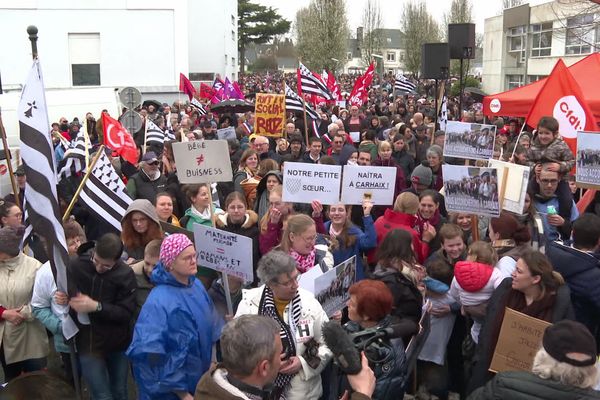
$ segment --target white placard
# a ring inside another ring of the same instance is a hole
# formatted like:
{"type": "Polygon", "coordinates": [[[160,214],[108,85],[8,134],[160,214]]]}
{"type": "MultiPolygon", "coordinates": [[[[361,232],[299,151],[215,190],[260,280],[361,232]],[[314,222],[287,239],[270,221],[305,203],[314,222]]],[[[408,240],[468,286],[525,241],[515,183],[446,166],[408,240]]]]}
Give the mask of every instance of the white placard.
{"type": "Polygon", "coordinates": [[[445,204],[448,211],[452,212],[467,213],[481,215],[487,215],[493,217],[498,217],[500,213],[498,176],[496,168],[484,168],[465,166],[446,165],[443,165],[444,187],[445,204]]]}
{"type": "Polygon", "coordinates": [[[339,202],[339,195],[341,179],[341,166],[323,165],[319,164],[286,162],[284,165],[283,184],[283,201],[287,202],[302,203],[310,203],[314,200],[318,200],[323,204],[334,204],[339,202]]]}
{"type": "Polygon", "coordinates": [[[353,256],[338,265],[333,269],[323,274],[314,281],[315,297],[322,306],[328,317],[343,309],[350,297],[348,290],[351,285],[356,282],[356,256],[353,256]]]}
{"type": "Polygon", "coordinates": [[[365,196],[370,197],[374,205],[392,205],[394,201],[395,186],[397,169],[396,167],[361,166],[346,165],[344,168],[342,185],[341,202],[347,205],[361,205],[365,196]]]}
{"type": "Polygon", "coordinates": [[[173,143],[173,151],[177,169],[177,173],[180,183],[185,184],[193,183],[224,182],[228,182],[232,180],[232,173],[227,142],[222,140],[203,140],[199,141],[192,141],[185,143],[173,143]]]}
{"type": "Polygon", "coordinates": [[[216,270],[231,276],[235,276],[248,281],[253,281],[253,259],[252,261],[253,248],[252,239],[248,237],[232,233],[198,224],[194,224],[194,239],[197,255],[197,261],[198,265],[216,270]]]}
{"type": "Polygon", "coordinates": [[[499,193],[502,197],[502,209],[513,213],[522,214],[524,206],[530,173],[530,167],[491,159],[490,158],[489,163],[490,168],[497,168],[498,175],[499,193]],[[504,178],[504,173],[508,174],[505,181],[504,178]],[[501,187],[503,182],[505,182],[505,187],[501,187]]]}
{"type": "Polygon", "coordinates": [[[591,187],[596,188],[600,187],[600,135],[596,132],[577,132],[576,170],[576,181],[579,187],[591,187]]]}
{"type": "Polygon", "coordinates": [[[235,129],[234,127],[228,127],[226,128],[222,128],[217,130],[217,138],[220,140],[236,139],[237,138],[236,134],[235,129]]]}
{"type": "Polygon", "coordinates": [[[314,294],[315,292],[315,282],[317,278],[323,275],[323,273],[319,265],[317,265],[310,269],[306,272],[302,274],[299,280],[299,286],[304,289],[314,294]]]}
{"type": "Polygon", "coordinates": [[[489,125],[452,121],[448,121],[445,132],[445,141],[443,151],[443,155],[447,157],[454,157],[472,159],[489,159],[493,157],[495,141],[496,129],[496,125],[489,125]]]}

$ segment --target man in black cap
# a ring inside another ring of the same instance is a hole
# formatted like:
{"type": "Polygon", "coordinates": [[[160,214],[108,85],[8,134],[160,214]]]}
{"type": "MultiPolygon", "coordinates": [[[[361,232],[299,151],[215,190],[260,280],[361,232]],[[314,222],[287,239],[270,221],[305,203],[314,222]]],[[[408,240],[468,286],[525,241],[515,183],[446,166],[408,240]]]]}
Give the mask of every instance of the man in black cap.
{"type": "Polygon", "coordinates": [[[538,351],[533,362],[532,371],[507,371],[498,373],[493,379],[484,386],[474,391],[468,400],[501,399],[600,399],[600,392],[592,390],[598,381],[599,372],[595,365],[596,361],[596,343],[594,338],[584,325],[574,321],[562,320],[548,327],[545,331],[541,347],[538,351]]]}
{"type": "MultiPolygon", "coordinates": [[[[23,208],[26,183],[26,177],[25,172],[24,165],[20,165],[13,173],[15,175],[16,181],[18,188],[18,194],[19,204],[23,208]]],[[[15,194],[13,193],[6,195],[4,199],[5,200],[16,204],[15,198],[15,194]]]]}
{"type": "Polygon", "coordinates": [[[132,199],[146,199],[153,203],[154,203],[156,196],[159,192],[165,191],[167,180],[165,176],[161,173],[159,166],[159,161],[156,154],[152,151],[148,151],[144,155],[140,164],[140,170],[130,178],[127,184],[127,189],[129,194],[132,199]]]}

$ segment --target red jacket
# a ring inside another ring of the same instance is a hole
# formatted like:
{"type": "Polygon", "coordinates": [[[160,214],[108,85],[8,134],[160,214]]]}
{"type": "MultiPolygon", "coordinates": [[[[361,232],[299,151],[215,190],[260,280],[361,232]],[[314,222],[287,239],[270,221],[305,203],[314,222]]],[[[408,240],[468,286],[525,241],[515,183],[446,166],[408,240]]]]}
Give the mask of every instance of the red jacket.
{"type": "MultiPolygon", "coordinates": [[[[396,229],[402,229],[408,231],[412,236],[412,242],[417,261],[422,264],[429,255],[429,245],[421,240],[418,233],[412,228],[415,224],[417,216],[394,211],[388,208],[385,211],[384,215],[378,218],[374,224],[377,237],[377,246],[381,243],[389,231],[396,229]]],[[[370,264],[376,262],[376,248],[368,254],[368,261],[370,264]]]]}

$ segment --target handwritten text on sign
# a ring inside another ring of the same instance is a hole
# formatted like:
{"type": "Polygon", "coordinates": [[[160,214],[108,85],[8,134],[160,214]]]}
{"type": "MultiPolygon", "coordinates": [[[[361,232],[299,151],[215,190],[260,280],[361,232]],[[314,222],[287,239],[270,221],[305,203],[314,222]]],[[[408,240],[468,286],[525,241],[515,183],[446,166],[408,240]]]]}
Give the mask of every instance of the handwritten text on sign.
{"type": "Polygon", "coordinates": [[[507,307],[501,327],[497,343],[490,366],[490,370],[494,372],[511,371],[530,371],[533,363],[534,358],[541,345],[544,332],[547,327],[552,325],[545,321],[537,319],[513,310],[507,307]]]}
{"type": "Polygon", "coordinates": [[[211,140],[209,141],[195,141],[183,143],[173,143],[173,151],[177,168],[177,173],[180,183],[185,184],[193,183],[226,182],[232,180],[232,173],[227,142],[223,140],[211,140]]]}
{"type": "Polygon", "coordinates": [[[345,165],[344,170],[342,188],[342,203],[356,205],[361,204],[364,198],[370,198],[374,205],[390,205],[394,203],[394,198],[395,184],[397,169],[393,167],[357,166],[345,165]]]}
{"type": "Polygon", "coordinates": [[[339,202],[339,193],[341,178],[341,166],[337,166],[305,163],[294,163],[286,162],[284,165],[283,190],[283,201],[301,203],[310,203],[314,200],[318,200],[323,204],[334,204],[339,202]]]}
{"type": "Polygon", "coordinates": [[[249,281],[253,281],[252,239],[247,237],[205,226],[198,224],[194,224],[194,238],[197,254],[197,263],[202,266],[206,267],[249,281]]]}
{"type": "Polygon", "coordinates": [[[285,95],[259,93],[256,95],[255,108],[255,133],[261,135],[279,137],[283,135],[285,116],[285,95]]]}

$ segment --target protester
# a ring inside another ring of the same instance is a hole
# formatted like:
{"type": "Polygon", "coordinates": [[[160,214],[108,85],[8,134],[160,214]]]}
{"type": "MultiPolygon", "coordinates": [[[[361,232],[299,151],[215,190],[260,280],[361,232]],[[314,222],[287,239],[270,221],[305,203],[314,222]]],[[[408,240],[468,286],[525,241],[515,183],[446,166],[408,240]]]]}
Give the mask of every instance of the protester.
{"type": "Polygon", "coordinates": [[[127,185],[128,194],[134,199],[145,199],[151,202],[155,200],[157,193],[164,191],[166,187],[167,179],[161,172],[159,168],[159,161],[155,153],[151,151],[149,151],[142,156],[139,172],[132,175],[129,179],[127,185]]]}
{"type": "Polygon", "coordinates": [[[440,146],[436,145],[431,145],[427,150],[427,160],[431,169],[433,174],[433,178],[432,189],[438,191],[442,189],[443,185],[442,162],[443,164],[443,150],[440,146]]]}
{"type": "Polygon", "coordinates": [[[269,195],[272,190],[275,186],[282,185],[283,181],[282,174],[277,170],[271,170],[266,173],[261,179],[257,186],[256,193],[256,200],[254,208],[254,213],[255,211],[258,215],[260,221],[268,211],[270,206],[269,195]]]}
{"type": "Polygon", "coordinates": [[[216,207],[211,200],[210,185],[203,183],[201,184],[191,184],[186,187],[186,194],[191,204],[190,208],[185,211],[185,216],[180,219],[180,225],[190,231],[194,230],[193,225],[198,224],[206,226],[213,226],[217,215],[223,213],[221,209],[216,207]]]}
{"type": "Polygon", "coordinates": [[[387,141],[380,141],[378,148],[378,157],[372,163],[373,166],[379,166],[392,167],[396,168],[396,178],[395,182],[394,199],[407,187],[402,167],[398,166],[392,156],[392,145],[387,141]]]}
{"type": "Polygon", "coordinates": [[[156,286],[151,292],[143,306],[135,327],[133,339],[127,351],[127,355],[132,362],[133,373],[138,385],[139,397],[145,399],[192,399],[198,379],[210,368],[213,344],[218,340],[222,326],[222,321],[215,311],[211,300],[203,286],[195,277],[197,268],[196,261],[196,251],[192,242],[184,234],[174,234],[169,236],[162,242],[160,250],[160,260],[152,274],[152,280],[156,286]]]}
{"type": "Polygon", "coordinates": [[[136,301],[135,320],[137,320],[142,307],[151,291],[155,285],[151,280],[152,273],[159,260],[160,248],[162,243],[162,239],[154,239],[147,244],[144,251],[144,256],[142,261],[131,265],[132,268],[135,274],[137,284],[136,295],[136,301]]]}
{"type": "Polygon", "coordinates": [[[571,304],[569,290],[560,274],[554,271],[551,264],[543,254],[533,251],[529,251],[522,254],[513,273],[511,278],[507,278],[497,287],[489,301],[485,319],[479,336],[477,352],[478,359],[474,367],[468,388],[468,393],[484,385],[493,375],[488,369],[491,362],[493,350],[496,346],[506,307],[538,319],[553,323],[566,319],[574,319],[574,314],[571,304]]]}
{"type": "Polygon", "coordinates": [[[523,253],[532,249],[529,243],[531,237],[528,228],[520,224],[513,215],[503,210],[499,217],[491,218],[489,226],[489,237],[493,246],[497,253],[499,258],[496,267],[501,271],[504,276],[510,276],[513,272],[516,266],[518,260],[523,253]]]}
{"type": "Polygon", "coordinates": [[[409,177],[414,169],[414,158],[408,151],[408,144],[406,143],[404,135],[402,133],[398,133],[390,139],[393,145],[394,152],[393,150],[392,156],[395,160],[397,165],[402,167],[405,177],[409,177]]]}
{"type": "Polygon", "coordinates": [[[273,250],[261,258],[257,272],[263,286],[245,291],[235,317],[247,314],[263,315],[274,319],[279,326],[283,349],[281,358],[282,364],[274,381],[274,392],[284,395],[286,399],[293,400],[298,399],[317,400],[323,391],[320,374],[331,358],[331,353],[323,342],[321,328],[328,319],[321,306],[310,292],[298,287],[299,273],[296,260],[282,251],[273,250]]]}
{"type": "Polygon", "coordinates": [[[19,247],[25,231],[24,227],[3,226],[0,230],[0,357],[5,381],[9,381],[23,373],[37,371],[45,368],[47,363],[48,347],[48,340],[44,327],[40,321],[34,317],[31,300],[37,273],[40,269],[41,263],[35,259],[20,252],[19,247]]]}
{"type": "Polygon", "coordinates": [[[155,204],[156,212],[160,221],[171,224],[175,226],[180,227],[180,223],[178,218],[173,214],[173,198],[169,193],[165,192],[161,192],[156,195],[155,204]]]}
{"type": "Polygon", "coordinates": [[[143,258],[145,246],[152,240],[157,239],[161,239],[163,235],[158,216],[155,208],[150,201],[143,199],[139,199],[133,201],[129,206],[121,221],[122,231],[121,235],[124,246],[124,250],[127,256],[127,262],[130,264],[143,258]]]}
{"type": "Polygon", "coordinates": [[[429,242],[430,253],[437,251],[441,246],[438,233],[443,224],[446,223],[446,219],[442,217],[439,211],[440,201],[440,196],[436,191],[428,189],[422,192],[419,196],[419,208],[416,217],[416,221],[414,227],[415,231],[420,234],[420,239],[423,240],[427,229],[430,226],[434,228],[436,233],[435,237],[429,242]]]}

